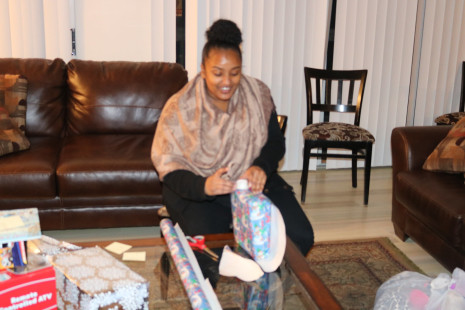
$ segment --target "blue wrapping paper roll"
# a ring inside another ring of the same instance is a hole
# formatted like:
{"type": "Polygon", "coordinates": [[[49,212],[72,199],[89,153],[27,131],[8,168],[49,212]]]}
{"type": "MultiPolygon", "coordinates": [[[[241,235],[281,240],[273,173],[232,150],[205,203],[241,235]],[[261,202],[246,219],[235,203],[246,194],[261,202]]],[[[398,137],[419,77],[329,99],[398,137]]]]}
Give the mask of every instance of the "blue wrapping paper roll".
{"type": "Polygon", "coordinates": [[[204,280],[203,276],[197,261],[190,247],[187,243],[186,239],[182,231],[177,224],[175,227],[169,219],[164,219],[160,222],[160,226],[174,262],[190,301],[193,309],[222,309],[215,294],[209,282],[204,280]]]}

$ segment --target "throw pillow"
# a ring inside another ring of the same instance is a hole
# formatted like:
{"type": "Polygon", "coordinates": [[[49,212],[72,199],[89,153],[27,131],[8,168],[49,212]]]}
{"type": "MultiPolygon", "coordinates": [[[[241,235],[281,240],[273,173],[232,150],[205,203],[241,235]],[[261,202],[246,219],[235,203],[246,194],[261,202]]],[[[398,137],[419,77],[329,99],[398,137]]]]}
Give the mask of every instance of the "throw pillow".
{"type": "Polygon", "coordinates": [[[461,173],[465,172],[465,118],[462,118],[453,126],[447,135],[438,145],[425,162],[423,166],[424,170],[439,171],[453,173],[461,173]]]}
{"type": "Polygon", "coordinates": [[[19,151],[28,149],[30,146],[30,142],[26,137],[20,130],[10,117],[7,111],[4,107],[0,107],[0,156],[11,153],[19,151]]]}
{"type": "Polygon", "coordinates": [[[26,123],[26,109],[27,87],[27,79],[19,75],[5,74],[0,75],[0,106],[6,109],[12,121],[18,128],[25,135],[26,123]]]}
{"type": "Polygon", "coordinates": [[[465,117],[465,112],[452,112],[454,113],[450,113],[442,115],[438,117],[434,120],[437,125],[453,125],[457,123],[462,117],[465,117]]]}
{"type": "Polygon", "coordinates": [[[5,74],[0,75],[0,156],[14,152],[27,149],[30,147],[30,141],[25,137],[26,121],[26,109],[27,87],[27,80],[23,77],[19,75],[5,74]]]}

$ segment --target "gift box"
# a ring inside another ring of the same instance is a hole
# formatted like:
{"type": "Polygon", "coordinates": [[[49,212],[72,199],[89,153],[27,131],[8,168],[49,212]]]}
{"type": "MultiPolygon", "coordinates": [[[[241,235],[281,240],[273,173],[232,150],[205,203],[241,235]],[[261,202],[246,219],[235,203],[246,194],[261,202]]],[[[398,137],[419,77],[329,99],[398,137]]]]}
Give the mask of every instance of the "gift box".
{"type": "Polygon", "coordinates": [[[272,204],[268,198],[262,194],[253,194],[248,188],[247,180],[239,180],[237,183],[237,190],[231,196],[233,220],[234,235],[237,243],[245,249],[254,259],[260,260],[267,259],[270,247],[271,213],[272,204]]]}
{"type": "Polygon", "coordinates": [[[57,309],[56,296],[55,272],[53,267],[51,265],[27,272],[17,274],[7,270],[0,271],[0,309],[10,310],[17,309],[37,310],[48,309],[57,309]]]}
{"type": "Polygon", "coordinates": [[[123,309],[127,310],[144,309],[148,309],[148,281],[136,273],[105,251],[98,247],[93,247],[55,255],[49,258],[56,271],[57,301],[59,309],[123,309]]]}
{"type": "Polygon", "coordinates": [[[234,235],[236,241],[258,264],[264,272],[272,272],[276,270],[281,263],[284,256],[286,241],[286,233],[284,221],[279,210],[268,197],[261,193],[254,194],[249,189],[247,180],[241,179],[236,182],[236,189],[231,195],[231,200],[233,221],[234,235]]]}
{"type": "Polygon", "coordinates": [[[58,254],[78,250],[83,248],[64,241],[60,241],[45,235],[43,235],[39,238],[28,242],[28,251],[38,255],[45,256],[53,256],[58,254]]]}

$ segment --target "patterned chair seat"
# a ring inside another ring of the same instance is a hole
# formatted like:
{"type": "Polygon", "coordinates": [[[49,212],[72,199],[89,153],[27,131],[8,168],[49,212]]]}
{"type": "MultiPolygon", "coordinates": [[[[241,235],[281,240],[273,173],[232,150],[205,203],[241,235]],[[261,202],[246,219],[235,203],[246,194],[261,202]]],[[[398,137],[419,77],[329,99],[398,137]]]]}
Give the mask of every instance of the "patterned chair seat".
{"type": "Polygon", "coordinates": [[[435,123],[438,125],[453,125],[457,123],[461,118],[465,116],[465,112],[455,112],[446,114],[440,116],[435,119],[435,123]]]}
{"type": "Polygon", "coordinates": [[[367,130],[355,125],[346,123],[332,122],[328,122],[322,123],[311,124],[305,127],[302,132],[303,136],[305,140],[319,140],[334,141],[371,142],[375,142],[374,136],[367,130]]]}

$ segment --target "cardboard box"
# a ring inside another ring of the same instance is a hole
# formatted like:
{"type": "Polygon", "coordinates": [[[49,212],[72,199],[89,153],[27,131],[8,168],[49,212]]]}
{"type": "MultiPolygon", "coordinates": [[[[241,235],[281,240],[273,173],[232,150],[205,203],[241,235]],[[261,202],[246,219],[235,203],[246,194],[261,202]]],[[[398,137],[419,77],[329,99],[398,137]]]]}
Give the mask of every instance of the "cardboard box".
{"type": "Polygon", "coordinates": [[[20,274],[16,274],[8,270],[0,271],[0,310],[8,310],[25,309],[30,310],[57,309],[56,296],[55,272],[53,266],[48,266],[33,271],[20,274]]]}
{"type": "Polygon", "coordinates": [[[55,255],[49,259],[54,266],[56,271],[57,285],[57,304],[60,309],[123,309],[127,310],[148,309],[148,281],[133,271],[124,264],[105,251],[98,247],[93,247],[55,255]]]}

